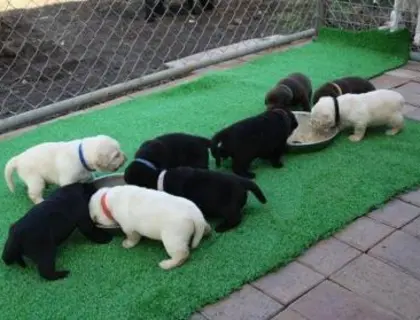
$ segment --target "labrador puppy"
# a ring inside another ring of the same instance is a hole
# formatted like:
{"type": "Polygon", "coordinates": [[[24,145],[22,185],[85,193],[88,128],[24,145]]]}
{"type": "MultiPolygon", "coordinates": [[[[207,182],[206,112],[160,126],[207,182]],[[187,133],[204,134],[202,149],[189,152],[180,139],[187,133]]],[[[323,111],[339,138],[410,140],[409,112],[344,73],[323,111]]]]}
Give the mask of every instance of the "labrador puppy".
{"type": "Polygon", "coordinates": [[[132,185],[125,185],[121,186],[100,188],[92,197],[89,205],[91,218],[96,223],[103,226],[119,225],[126,236],[121,246],[128,249],[136,246],[142,236],[155,240],[162,241],[170,259],[163,260],[158,264],[163,269],[171,269],[181,265],[186,261],[189,255],[190,241],[192,237],[191,248],[197,248],[203,236],[211,232],[211,228],[204,218],[199,208],[192,202],[184,198],[171,195],[165,192],[144,188],[132,185]]]}
{"type": "Polygon", "coordinates": [[[317,103],[321,97],[337,97],[349,93],[357,94],[370,92],[376,90],[375,86],[368,80],[360,77],[343,77],[335,80],[324,84],[317,89],[314,94],[313,101],[313,106],[317,103]]]}
{"type": "Polygon", "coordinates": [[[15,170],[27,186],[27,192],[30,199],[36,204],[43,202],[43,191],[47,183],[63,186],[77,182],[85,182],[91,179],[93,171],[110,172],[116,171],[126,162],[126,156],[121,150],[119,143],[114,139],[105,135],[98,135],[96,136],[69,141],[42,143],[32,147],[10,159],[5,166],[4,174],[9,190],[14,193],[14,186],[12,175],[15,170]]]}
{"type": "Polygon", "coordinates": [[[232,168],[233,172],[246,178],[255,178],[255,173],[249,171],[250,165],[254,159],[259,158],[269,160],[274,168],[281,168],[283,165],[280,159],[287,149],[287,139],[297,127],[298,123],[293,112],[287,109],[274,109],[264,112],[256,116],[250,117],[235,123],[225,128],[214,135],[212,139],[211,152],[216,161],[216,166],[220,167],[222,159],[232,157],[232,168]]]}
{"type": "Polygon", "coordinates": [[[368,127],[386,125],[390,127],[386,132],[387,135],[395,135],[403,129],[404,125],[404,119],[402,111],[405,104],[405,98],[399,93],[392,90],[381,89],[362,94],[345,94],[336,98],[334,97],[322,97],[312,109],[310,123],[313,128],[318,131],[328,131],[333,127],[338,125],[341,130],[348,128],[353,128],[354,133],[348,137],[351,141],[356,142],[362,140],[368,127]]]}
{"type": "Polygon", "coordinates": [[[206,138],[183,133],[172,133],[159,136],[154,139],[145,141],[139,148],[135,154],[135,158],[133,162],[129,164],[125,171],[126,172],[136,171],[138,164],[145,164],[156,169],[161,169],[174,168],[180,166],[187,166],[207,169],[209,165],[209,154],[210,140],[206,138]]]}
{"type": "Polygon", "coordinates": [[[75,183],[57,189],[47,198],[42,202],[33,207],[21,218],[10,227],[7,240],[2,255],[2,259],[7,266],[17,262],[22,267],[27,267],[23,257],[25,256],[32,260],[37,266],[40,276],[47,280],[57,280],[68,276],[69,271],[65,270],[57,271],[55,264],[58,246],[64,242],[76,228],[87,238],[94,243],[105,244],[112,240],[112,235],[96,227],[90,217],[89,210],[89,201],[91,197],[97,190],[92,183],[75,183]]]}
{"type": "Polygon", "coordinates": [[[247,192],[251,191],[261,203],[267,203],[266,199],[263,193],[256,183],[250,180],[231,174],[187,167],[181,167],[164,170],[155,170],[143,164],[139,164],[136,174],[127,174],[124,178],[126,183],[167,192],[173,195],[183,197],[188,199],[195,203],[200,209],[206,219],[211,218],[219,218],[224,221],[215,228],[216,232],[225,232],[239,225],[242,219],[242,209],[246,203],[247,199],[247,192]]]}
{"type": "Polygon", "coordinates": [[[310,103],[312,95],[312,85],[310,79],[302,73],[293,73],[278,82],[276,86],[267,93],[265,99],[265,104],[268,110],[275,108],[289,108],[294,109],[298,106],[302,107],[304,111],[310,112],[311,108],[310,103]]]}

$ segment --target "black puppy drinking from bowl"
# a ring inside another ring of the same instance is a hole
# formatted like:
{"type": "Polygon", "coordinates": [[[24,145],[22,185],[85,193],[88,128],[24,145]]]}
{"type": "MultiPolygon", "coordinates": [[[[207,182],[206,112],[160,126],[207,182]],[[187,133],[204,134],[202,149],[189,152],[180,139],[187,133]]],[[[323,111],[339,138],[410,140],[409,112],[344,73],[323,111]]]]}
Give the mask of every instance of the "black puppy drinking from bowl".
{"type": "Polygon", "coordinates": [[[266,198],[257,184],[252,181],[233,174],[217,172],[203,169],[199,169],[188,167],[181,167],[164,170],[154,169],[144,164],[138,164],[136,172],[130,171],[126,171],[124,177],[126,183],[167,192],[167,193],[189,199],[199,207],[206,219],[209,218],[219,218],[223,221],[215,228],[216,232],[225,232],[239,225],[242,219],[242,210],[247,201],[247,191],[251,191],[261,203],[266,203],[266,198]]]}
{"type": "Polygon", "coordinates": [[[268,110],[276,108],[289,108],[293,109],[300,104],[304,111],[310,112],[311,110],[310,103],[312,95],[312,85],[310,79],[302,73],[294,73],[289,75],[285,78],[280,80],[266,95],[265,100],[265,104],[268,110]]]}
{"type": "Polygon", "coordinates": [[[70,272],[66,270],[56,271],[55,261],[57,252],[57,247],[67,239],[76,228],[87,238],[91,241],[100,244],[108,243],[112,240],[113,236],[105,231],[96,227],[90,217],[88,204],[91,197],[97,190],[95,186],[91,183],[75,183],[57,189],[47,198],[42,202],[34,206],[21,218],[10,227],[8,237],[2,255],[2,259],[7,266],[17,262],[22,267],[27,267],[22,257],[25,256],[32,260],[37,266],[40,276],[47,280],[56,280],[67,277],[70,272]]]}
{"type": "Polygon", "coordinates": [[[135,173],[139,164],[145,164],[153,168],[163,169],[174,168],[180,166],[186,166],[207,169],[209,165],[209,154],[210,140],[203,137],[182,133],[170,133],[168,134],[162,135],[150,140],[143,142],[135,154],[135,161],[131,162],[127,168],[126,171],[135,173]]]}
{"type": "Polygon", "coordinates": [[[313,106],[317,103],[321,97],[328,96],[337,98],[337,97],[347,93],[358,94],[365,93],[376,90],[375,86],[368,80],[360,77],[343,77],[324,84],[317,89],[314,94],[313,99],[313,106]]]}
{"type": "Polygon", "coordinates": [[[216,166],[221,167],[221,160],[230,157],[232,158],[232,169],[234,173],[247,178],[255,178],[255,173],[249,171],[250,165],[254,159],[259,158],[269,160],[274,168],[281,168],[283,165],[280,159],[287,149],[287,139],[291,135],[298,125],[297,119],[291,110],[287,109],[273,109],[237,122],[223,129],[214,135],[212,139],[211,152],[216,161],[216,166]]]}

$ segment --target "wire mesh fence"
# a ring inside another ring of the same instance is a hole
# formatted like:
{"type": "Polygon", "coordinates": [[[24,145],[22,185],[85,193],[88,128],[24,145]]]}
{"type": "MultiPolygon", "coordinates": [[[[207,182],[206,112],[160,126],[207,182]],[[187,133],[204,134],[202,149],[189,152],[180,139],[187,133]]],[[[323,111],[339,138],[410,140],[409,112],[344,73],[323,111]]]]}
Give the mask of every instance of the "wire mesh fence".
{"type": "Polygon", "coordinates": [[[316,0],[218,0],[183,0],[179,3],[172,0],[107,0],[91,0],[72,2],[45,0],[0,0],[0,96],[0,120],[21,113],[146,75],[168,68],[168,62],[211,49],[218,48],[214,54],[233,49],[225,46],[243,41],[240,46],[251,46],[262,37],[284,35],[308,29],[314,25],[316,0]]]}

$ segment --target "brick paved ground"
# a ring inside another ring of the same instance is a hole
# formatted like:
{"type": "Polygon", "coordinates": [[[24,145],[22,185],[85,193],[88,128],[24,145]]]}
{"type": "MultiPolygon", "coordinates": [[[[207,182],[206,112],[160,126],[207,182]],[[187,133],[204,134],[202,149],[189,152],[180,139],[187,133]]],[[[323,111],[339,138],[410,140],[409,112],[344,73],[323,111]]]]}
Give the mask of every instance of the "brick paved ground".
{"type": "MultiPolygon", "coordinates": [[[[190,320],[360,320],[420,320],[420,190],[397,197],[382,209],[375,211],[359,219],[331,238],[320,242],[295,261],[283,268],[245,286],[219,302],[204,308],[192,316],[190,320]]],[[[410,62],[403,67],[389,72],[373,80],[374,84],[379,88],[391,88],[403,94],[407,101],[405,112],[406,117],[420,121],[420,63],[410,62]]],[[[185,79],[150,90],[143,91],[97,106],[103,108],[116,103],[132,99],[137,96],[195,78],[209,70],[226,69],[254,58],[259,54],[231,61],[198,71],[185,79]]],[[[16,135],[33,128],[28,128],[4,135],[0,139],[16,135]]]]}

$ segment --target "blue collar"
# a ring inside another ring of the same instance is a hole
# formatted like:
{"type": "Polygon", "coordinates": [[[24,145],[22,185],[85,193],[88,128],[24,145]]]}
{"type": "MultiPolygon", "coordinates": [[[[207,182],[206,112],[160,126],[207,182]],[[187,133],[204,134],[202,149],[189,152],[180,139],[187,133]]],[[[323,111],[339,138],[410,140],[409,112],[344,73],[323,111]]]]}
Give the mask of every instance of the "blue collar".
{"type": "Polygon", "coordinates": [[[157,170],[156,166],[154,164],[147,160],[141,158],[137,158],[133,160],[136,162],[138,162],[143,164],[154,170],[157,170]]]}
{"type": "Polygon", "coordinates": [[[78,150],[79,159],[83,167],[87,170],[92,172],[96,170],[90,168],[88,165],[86,160],[83,154],[82,145],[82,141],[79,145],[78,150]]]}

